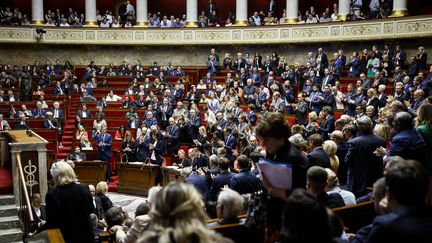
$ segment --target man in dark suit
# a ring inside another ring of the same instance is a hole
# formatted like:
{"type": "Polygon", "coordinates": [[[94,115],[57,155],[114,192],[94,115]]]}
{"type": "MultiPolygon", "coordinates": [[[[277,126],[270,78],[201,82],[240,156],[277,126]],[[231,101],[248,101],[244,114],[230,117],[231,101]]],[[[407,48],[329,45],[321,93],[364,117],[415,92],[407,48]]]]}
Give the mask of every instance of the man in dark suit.
{"type": "Polygon", "coordinates": [[[220,142],[220,146],[222,146],[225,148],[226,152],[226,157],[230,162],[231,166],[233,166],[235,158],[235,156],[233,153],[237,146],[237,140],[233,133],[232,134],[232,129],[229,127],[225,127],[224,132],[224,141],[222,141],[220,142]]]}
{"type": "Polygon", "coordinates": [[[260,185],[260,179],[259,179],[252,173],[249,170],[250,167],[248,158],[244,155],[240,155],[237,160],[240,169],[239,173],[232,177],[229,187],[234,190],[238,192],[239,194],[243,194],[252,193],[258,190],[260,185]]]}
{"type": "Polygon", "coordinates": [[[395,115],[394,122],[394,129],[397,133],[393,138],[391,144],[388,154],[390,156],[400,156],[405,159],[411,159],[419,161],[420,163],[424,163],[427,161],[426,156],[427,156],[426,147],[424,140],[420,134],[415,130],[412,116],[407,112],[399,112],[395,115]]]}
{"type": "Polygon", "coordinates": [[[198,27],[202,28],[207,27],[208,27],[208,24],[203,17],[200,17],[200,19],[198,23],[198,27]]]}
{"type": "Polygon", "coordinates": [[[186,167],[188,168],[184,168],[181,172],[181,175],[185,177],[185,183],[193,185],[202,196],[204,201],[207,201],[209,189],[207,176],[204,175],[204,171],[201,169],[193,170],[189,167],[186,167]]]}
{"type": "Polygon", "coordinates": [[[239,73],[240,73],[241,68],[245,68],[246,64],[246,60],[242,57],[242,53],[240,51],[238,54],[237,52],[237,57],[234,62],[234,66],[236,69],[238,74],[239,73]]]}
{"type": "Polygon", "coordinates": [[[188,133],[189,135],[192,140],[197,139],[198,135],[198,130],[201,125],[201,120],[199,116],[196,113],[195,109],[191,109],[189,113],[189,117],[187,121],[188,125],[188,129],[187,127],[188,133]]]}
{"type": "Polygon", "coordinates": [[[336,155],[339,159],[340,162],[338,167],[337,176],[341,185],[345,185],[346,184],[347,170],[346,164],[344,162],[345,157],[347,153],[348,149],[346,142],[344,140],[344,136],[342,132],[343,131],[336,130],[331,133],[330,138],[331,140],[335,142],[337,146],[336,155]]]}
{"type": "Polygon", "coordinates": [[[268,12],[272,13],[273,16],[275,16],[277,12],[277,8],[276,1],[274,0],[270,0],[268,7],[268,12]]]}
{"type": "Polygon", "coordinates": [[[344,200],[339,193],[333,193],[327,194],[326,189],[328,182],[327,183],[328,174],[325,169],[319,166],[313,166],[308,169],[306,176],[307,180],[306,187],[308,192],[309,192],[320,200],[326,207],[333,208],[341,207],[345,206],[344,200]]]}
{"type": "Polygon", "coordinates": [[[321,60],[321,67],[323,68],[327,68],[328,66],[328,60],[327,56],[323,51],[321,47],[319,48],[318,49],[318,53],[317,53],[315,58],[321,60]]]}
{"type": "Polygon", "coordinates": [[[82,152],[81,151],[79,146],[75,146],[74,149],[74,151],[68,155],[67,159],[70,160],[79,162],[83,160],[86,160],[86,154],[82,152]]]}
{"type": "Polygon", "coordinates": [[[387,187],[387,193],[388,207],[391,213],[385,215],[377,216],[374,220],[370,230],[363,240],[353,242],[368,242],[372,243],[383,242],[430,242],[432,238],[432,209],[425,205],[425,200],[428,190],[428,174],[422,165],[415,161],[411,160],[407,161],[401,160],[391,165],[386,174],[385,179],[387,187]]]}
{"type": "Polygon", "coordinates": [[[169,127],[168,125],[164,134],[166,145],[167,153],[172,155],[176,155],[178,151],[179,147],[180,129],[176,124],[175,120],[173,117],[169,117],[169,127]]]}
{"type": "Polygon", "coordinates": [[[325,68],[324,71],[324,77],[322,79],[322,84],[321,86],[323,89],[324,92],[324,87],[327,85],[334,86],[335,84],[335,80],[333,76],[331,74],[328,68],[325,68]]]}
{"type": "Polygon", "coordinates": [[[100,197],[95,196],[95,189],[94,185],[89,184],[89,190],[93,200],[94,210],[94,212],[98,218],[100,220],[104,219],[104,213],[101,200],[100,197]]]}
{"type": "Polygon", "coordinates": [[[345,158],[345,163],[348,169],[347,180],[347,189],[355,194],[357,197],[365,195],[367,192],[367,188],[372,186],[375,181],[382,176],[383,168],[382,158],[373,153],[378,147],[386,147],[386,143],[385,140],[377,136],[372,133],[372,122],[370,118],[366,116],[361,117],[356,119],[356,123],[358,131],[358,136],[352,139],[347,142],[348,147],[348,151],[345,158]]]}
{"type": "Polygon", "coordinates": [[[60,107],[60,103],[57,101],[56,100],[53,104],[53,109],[51,109],[52,115],[53,113],[53,118],[58,119],[59,122],[62,123],[64,122],[64,118],[65,118],[63,109],[61,108],[60,107]]]}
{"type": "Polygon", "coordinates": [[[200,151],[199,148],[195,147],[192,150],[192,154],[188,155],[192,157],[192,168],[197,169],[203,167],[208,167],[209,165],[209,158],[200,151]]]}
{"type": "Polygon", "coordinates": [[[98,160],[101,160],[106,162],[107,169],[106,172],[106,181],[109,182],[110,176],[111,175],[110,170],[110,159],[112,155],[111,149],[112,143],[112,137],[110,134],[106,133],[107,129],[106,127],[102,127],[101,133],[96,137],[96,144],[98,148],[97,156],[98,160]]]}
{"type": "Polygon", "coordinates": [[[36,106],[37,106],[32,112],[32,117],[35,118],[44,118],[45,116],[46,110],[42,108],[42,103],[38,102],[36,106]]]}
{"type": "Polygon", "coordinates": [[[323,149],[323,141],[322,137],[318,134],[313,134],[309,136],[308,141],[309,145],[311,146],[312,152],[307,156],[309,160],[309,166],[319,166],[325,168],[330,168],[330,160],[329,156],[323,149]]]}
{"type": "Polygon", "coordinates": [[[147,111],[145,114],[145,116],[142,122],[145,123],[147,128],[149,128],[154,125],[158,125],[158,123],[157,119],[153,116],[153,112],[151,111],[147,111]]]}
{"type": "Polygon", "coordinates": [[[395,54],[393,60],[393,64],[394,66],[398,66],[402,68],[403,68],[404,64],[404,63],[406,60],[406,52],[401,49],[400,46],[401,45],[396,45],[395,50],[395,54]]]}
{"type": "Polygon", "coordinates": [[[231,179],[235,174],[229,171],[229,165],[230,167],[229,161],[225,158],[220,158],[218,159],[218,163],[219,169],[222,171],[215,177],[214,177],[210,191],[209,200],[214,201],[216,201],[218,195],[220,191],[225,185],[229,185],[231,179]]]}
{"type": "Polygon", "coordinates": [[[93,117],[93,114],[88,110],[87,109],[86,105],[84,104],[82,104],[82,106],[81,110],[78,110],[77,112],[77,116],[81,118],[86,118],[93,117]]]}
{"type": "Polygon", "coordinates": [[[357,94],[354,92],[354,88],[353,84],[348,84],[347,89],[348,92],[347,93],[345,97],[342,101],[345,107],[345,112],[343,112],[347,115],[354,117],[356,113],[356,108],[355,99],[357,98],[357,94]]]}
{"type": "Polygon", "coordinates": [[[320,133],[322,138],[324,141],[329,139],[329,134],[335,130],[335,122],[334,118],[331,114],[331,107],[327,106],[325,106],[320,112],[319,116],[320,116],[322,120],[321,124],[314,123],[313,125],[316,130],[320,133]]]}
{"type": "Polygon", "coordinates": [[[140,122],[138,118],[137,118],[132,114],[130,114],[128,118],[129,118],[127,123],[127,127],[130,128],[136,129],[140,127],[140,122]]]}
{"type": "Polygon", "coordinates": [[[42,205],[41,195],[38,193],[36,193],[31,196],[31,200],[32,212],[34,220],[37,224],[37,227],[35,224],[33,230],[37,230],[39,228],[44,226],[47,218],[45,205],[42,205]]]}

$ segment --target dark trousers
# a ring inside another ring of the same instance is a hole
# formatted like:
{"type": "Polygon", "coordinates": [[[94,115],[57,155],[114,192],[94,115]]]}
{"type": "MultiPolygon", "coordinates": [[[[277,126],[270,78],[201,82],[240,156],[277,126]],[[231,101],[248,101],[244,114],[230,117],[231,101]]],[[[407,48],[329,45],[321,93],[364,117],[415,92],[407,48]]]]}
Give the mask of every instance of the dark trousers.
{"type": "Polygon", "coordinates": [[[110,168],[110,159],[112,155],[111,151],[99,151],[98,150],[97,155],[98,160],[105,161],[106,163],[106,178],[105,178],[107,182],[109,182],[111,173],[110,168]]]}

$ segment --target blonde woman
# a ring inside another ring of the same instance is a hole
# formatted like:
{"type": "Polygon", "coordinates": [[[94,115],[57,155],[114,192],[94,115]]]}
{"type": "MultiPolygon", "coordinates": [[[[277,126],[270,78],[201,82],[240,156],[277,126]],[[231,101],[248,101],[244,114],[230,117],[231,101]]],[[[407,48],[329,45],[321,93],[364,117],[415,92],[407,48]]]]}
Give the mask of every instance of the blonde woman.
{"type": "Polygon", "coordinates": [[[105,212],[113,206],[112,201],[104,194],[108,192],[108,184],[104,181],[102,181],[97,184],[95,192],[96,196],[96,197],[100,198],[102,205],[103,211],[105,212]]]}
{"type": "Polygon", "coordinates": [[[88,135],[84,127],[85,126],[79,125],[78,130],[77,130],[75,138],[81,142],[83,141],[83,137],[85,136],[89,136],[88,135]]]}
{"type": "Polygon", "coordinates": [[[192,242],[208,243],[213,242],[233,242],[223,237],[214,231],[210,230],[206,225],[207,216],[204,210],[204,203],[199,192],[191,185],[183,183],[170,183],[159,192],[156,198],[149,214],[152,219],[152,221],[148,229],[144,231],[142,237],[136,242],[192,242]]]}
{"type": "Polygon", "coordinates": [[[389,125],[385,124],[376,124],[374,128],[374,134],[382,138],[386,141],[386,147],[387,151],[390,147],[391,145],[391,129],[389,125]]]}
{"type": "Polygon", "coordinates": [[[55,228],[59,228],[66,243],[67,242],[94,242],[94,235],[90,219],[90,215],[93,211],[94,208],[92,198],[87,185],[77,184],[77,179],[73,169],[67,162],[55,162],[52,166],[50,171],[55,185],[55,188],[46,194],[46,216],[47,214],[45,228],[49,229],[55,228]]]}
{"type": "Polygon", "coordinates": [[[325,140],[323,144],[323,149],[329,157],[330,159],[330,168],[336,175],[338,170],[339,164],[339,158],[336,156],[337,146],[335,142],[331,140],[325,140]]]}

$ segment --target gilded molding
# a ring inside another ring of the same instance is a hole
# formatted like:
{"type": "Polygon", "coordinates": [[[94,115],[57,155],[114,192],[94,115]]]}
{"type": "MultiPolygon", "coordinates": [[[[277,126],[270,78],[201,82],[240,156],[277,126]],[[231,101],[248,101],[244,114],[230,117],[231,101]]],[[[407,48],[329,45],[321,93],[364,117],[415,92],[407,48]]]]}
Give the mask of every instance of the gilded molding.
{"type": "Polygon", "coordinates": [[[352,22],[341,21],[324,24],[299,24],[258,27],[194,28],[170,29],[136,28],[121,29],[79,28],[56,28],[44,26],[0,27],[0,43],[33,43],[56,44],[66,44],[117,45],[179,45],[238,44],[288,43],[303,43],[339,41],[348,41],[376,39],[392,39],[407,38],[432,37],[432,16],[414,16],[416,17],[391,18],[380,20],[375,20],[352,22]],[[43,28],[46,32],[41,39],[36,39],[36,28],[43,28]]]}

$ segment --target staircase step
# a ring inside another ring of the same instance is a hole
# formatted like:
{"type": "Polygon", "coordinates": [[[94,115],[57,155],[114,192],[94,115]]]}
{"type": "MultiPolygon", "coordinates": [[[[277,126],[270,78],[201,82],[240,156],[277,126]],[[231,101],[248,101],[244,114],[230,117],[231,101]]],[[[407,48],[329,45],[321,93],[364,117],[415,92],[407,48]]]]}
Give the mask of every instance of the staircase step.
{"type": "Polygon", "coordinates": [[[0,217],[7,216],[16,216],[17,214],[17,207],[13,204],[9,205],[1,205],[0,208],[0,217]]]}
{"type": "Polygon", "coordinates": [[[10,229],[4,229],[0,230],[0,242],[22,242],[23,238],[23,232],[18,228],[14,228],[10,229]]]}
{"type": "Polygon", "coordinates": [[[15,196],[13,195],[0,195],[0,205],[10,205],[15,204],[15,196]]]}
{"type": "Polygon", "coordinates": [[[13,216],[10,216],[0,217],[0,229],[8,229],[19,228],[21,227],[21,223],[17,215],[13,216]]]}

